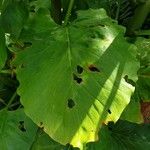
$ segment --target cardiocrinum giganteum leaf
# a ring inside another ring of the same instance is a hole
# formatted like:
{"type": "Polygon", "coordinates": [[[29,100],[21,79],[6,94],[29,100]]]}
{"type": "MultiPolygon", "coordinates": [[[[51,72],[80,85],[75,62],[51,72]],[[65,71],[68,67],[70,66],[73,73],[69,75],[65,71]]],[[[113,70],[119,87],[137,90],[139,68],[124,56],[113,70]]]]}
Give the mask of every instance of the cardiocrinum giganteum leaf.
{"type": "Polygon", "coordinates": [[[139,65],[135,57],[135,47],[126,41],[124,37],[125,30],[108,17],[103,9],[95,10],[90,9],[86,11],[79,11],[77,19],[65,27],[61,26],[55,24],[46,12],[40,10],[33,16],[25,27],[21,37],[22,42],[32,42],[31,46],[17,53],[14,64],[17,68],[17,77],[20,83],[20,86],[18,92],[21,97],[21,101],[25,109],[26,114],[37,124],[43,127],[45,132],[49,134],[53,139],[63,144],[71,143],[75,147],[80,147],[82,150],[82,145],[90,141],[94,141],[98,138],[97,133],[102,123],[106,123],[110,121],[116,122],[119,118],[122,112],[129,102],[134,89],[132,85],[126,82],[126,77],[136,82],[137,78],[136,75],[139,65]]]}

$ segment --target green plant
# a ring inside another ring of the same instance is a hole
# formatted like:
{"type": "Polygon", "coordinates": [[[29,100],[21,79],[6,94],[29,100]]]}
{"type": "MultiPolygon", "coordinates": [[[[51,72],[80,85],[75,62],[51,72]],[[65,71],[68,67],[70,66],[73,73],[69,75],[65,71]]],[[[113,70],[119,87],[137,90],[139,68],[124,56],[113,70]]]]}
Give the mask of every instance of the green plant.
{"type": "Polygon", "coordinates": [[[150,145],[150,137],[148,133],[150,131],[149,118],[148,111],[143,111],[141,103],[149,104],[150,96],[149,92],[150,90],[150,42],[148,25],[149,23],[149,0],[145,1],[95,0],[89,0],[85,1],[73,0],[5,0],[0,2],[0,108],[0,149],[5,150],[13,149],[18,150],[22,149],[27,150],[68,150],[72,149],[95,150],[121,149],[128,150],[141,150],[143,149],[148,150],[150,145]]]}

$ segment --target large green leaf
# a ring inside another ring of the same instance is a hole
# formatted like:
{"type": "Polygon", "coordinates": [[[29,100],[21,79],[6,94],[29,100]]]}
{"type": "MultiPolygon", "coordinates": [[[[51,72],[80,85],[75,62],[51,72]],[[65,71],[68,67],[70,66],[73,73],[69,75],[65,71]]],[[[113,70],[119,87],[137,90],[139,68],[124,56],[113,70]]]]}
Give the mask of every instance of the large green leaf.
{"type": "Polygon", "coordinates": [[[1,27],[0,25],[0,71],[4,65],[7,58],[7,54],[5,44],[5,35],[3,29],[1,27]]]}
{"type": "Polygon", "coordinates": [[[139,125],[131,123],[126,121],[121,121],[120,119],[115,125],[111,124],[107,127],[108,126],[103,126],[103,127],[100,133],[99,133],[101,138],[100,139],[98,142],[88,144],[87,149],[88,150],[149,150],[150,146],[150,133],[149,135],[150,129],[150,125],[139,125]]]}
{"type": "Polygon", "coordinates": [[[37,128],[35,124],[26,116],[22,110],[13,111],[11,112],[4,110],[2,111],[0,111],[0,149],[3,150],[18,150],[23,149],[21,150],[26,150],[30,149],[31,146],[34,140],[36,134],[37,128]]]}
{"type": "Polygon", "coordinates": [[[137,78],[136,73],[139,65],[135,57],[135,47],[124,40],[124,28],[117,25],[114,21],[107,17],[106,13],[103,9],[97,10],[90,10],[78,12],[78,18],[72,23],[66,27],[59,26],[54,23],[50,17],[41,10],[31,19],[22,33],[22,42],[31,42],[32,46],[25,49],[17,53],[14,63],[17,68],[17,77],[20,83],[20,86],[18,92],[21,97],[21,101],[25,109],[26,114],[31,117],[34,122],[40,126],[44,127],[44,131],[50,135],[55,140],[63,144],[71,143],[74,146],[82,148],[82,144],[91,141],[95,141],[97,138],[97,133],[102,123],[110,121],[116,122],[124,109],[128,104],[130,100],[130,97],[134,90],[134,87],[125,81],[124,76],[126,76],[136,82],[137,78]]]}

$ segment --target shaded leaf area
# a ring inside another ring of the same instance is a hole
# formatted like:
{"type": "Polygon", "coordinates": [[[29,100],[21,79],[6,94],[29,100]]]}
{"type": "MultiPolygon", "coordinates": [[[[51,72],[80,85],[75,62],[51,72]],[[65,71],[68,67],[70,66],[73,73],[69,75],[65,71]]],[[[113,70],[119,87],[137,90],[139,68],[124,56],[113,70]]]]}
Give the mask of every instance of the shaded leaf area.
{"type": "Polygon", "coordinates": [[[70,150],[66,147],[68,146],[63,146],[58,143],[54,141],[45,133],[44,133],[42,129],[39,129],[37,132],[36,138],[35,139],[30,149],[31,150],[70,150]]]}
{"type": "Polygon", "coordinates": [[[139,123],[137,124],[141,123],[145,123],[144,122],[143,116],[141,110],[141,105],[139,101],[134,98],[136,97],[132,97],[130,102],[123,112],[120,118],[120,119],[135,123],[139,123]]]}
{"type": "Polygon", "coordinates": [[[12,111],[12,112],[4,110],[1,110],[0,113],[0,148],[3,150],[21,150],[19,149],[25,150],[30,149],[30,145],[31,146],[33,141],[36,134],[37,128],[35,124],[26,116],[22,110],[12,111]]]}
{"type": "MultiPolygon", "coordinates": [[[[25,150],[29,149],[32,150],[77,150],[77,148],[73,148],[69,145],[64,146],[54,141],[45,133],[44,133],[42,128],[38,128],[24,113],[22,109],[14,111],[11,111],[1,110],[0,115],[0,145],[1,149],[12,150],[18,150],[22,149],[25,150]]],[[[100,140],[99,142],[92,143],[88,143],[87,146],[87,150],[103,150],[112,149],[116,150],[121,149],[126,150],[126,149],[130,150],[134,149],[135,150],[142,150],[140,149],[148,150],[148,149],[150,145],[150,137],[148,133],[150,132],[150,125],[139,125],[124,121],[119,120],[115,125],[112,123],[109,123],[109,126],[103,125],[101,130],[99,134],[100,140]]]]}
{"type": "Polygon", "coordinates": [[[138,72],[138,76],[139,78],[137,82],[135,94],[139,100],[145,101],[149,101],[150,99],[150,39],[140,38],[141,37],[137,38],[137,39],[136,43],[135,43],[138,48],[138,57],[140,61],[140,70],[138,72]]]}
{"type": "Polygon", "coordinates": [[[19,149],[25,150],[29,150],[27,149],[34,150],[71,150],[71,146],[63,146],[58,143],[54,141],[45,133],[44,133],[42,128],[38,128],[31,120],[31,119],[27,117],[24,113],[23,109],[19,109],[15,111],[0,110],[0,148],[4,150],[21,150],[19,149]]]}
{"type": "Polygon", "coordinates": [[[17,68],[17,77],[20,83],[18,93],[21,97],[21,102],[25,108],[25,112],[34,122],[40,126],[41,122],[44,130],[51,137],[58,142],[65,145],[69,143],[76,147],[82,148],[83,144],[90,141],[95,141],[97,138],[97,132],[102,123],[112,121],[116,122],[119,118],[124,109],[129,103],[131,95],[135,88],[123,78],[126,76],[134,82],[137,80],[137,72],[139,65],[135,57],[136,54],[134,46],[125,41],[124,36],[125,29],[117,25],[113,20],[108,17],[103,9],[97,10],[89,10],[85,11],[79,11],[77,19],[66,27],[56,25],[45,11],[40,10],[32,16],[25,27],[19,40],[23,42],[30,42],[33,44],[17,53],[16,54],[16,58],[13,63],[17,68]]]}
{"type": "MultiPolygon", "coordinates": [[[[9,75],[5,74],[0,74],[0,109],[2,109],[7,106],[7,105],[13,94],[15,92],[18,85],[18,82],[13,78],[9,75]]],[[[12,104],[10,106],[11,111],[13,108],[13,110],[17,109],[20,105],[19,99],[17,96],[16,98],[12,104]]]]}
{"type": "Polygon", "coordinates": [[[16,39],[18,38],[20,34],[24,24],[26,21],[28,17],[28,13],[27,2],[26,0],[21,1],[21,0],[20,1],[14,0],[5,0],[3,3],[2,9],[1,12],[1,24],[4,29],[5,33],[10,33],[12,37],[16,39]]]}
{"type": "Polygon", "coordinates": [[[150,144],[150,134],[148,134],[150,131],[150,125],[142,125],[144,124],[139,125],[125,121],[120,120],[115,124],[111,123],[110,122],[108,126],[103,126],[99,134],[100,138],[101,137],[99,142],[91,143],[87,144],[87,149],[90,150],[129,150],[149,150],[150,144]]]}

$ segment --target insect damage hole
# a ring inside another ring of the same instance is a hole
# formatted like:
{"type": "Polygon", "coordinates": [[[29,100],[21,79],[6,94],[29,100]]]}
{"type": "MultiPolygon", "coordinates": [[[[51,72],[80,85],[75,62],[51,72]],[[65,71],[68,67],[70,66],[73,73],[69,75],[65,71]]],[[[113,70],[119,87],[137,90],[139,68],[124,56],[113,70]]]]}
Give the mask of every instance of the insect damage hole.
{"type": "Polygon", "coordinates": [[[24,121],[19,121],[19,126],[18,127],[22,132],[26,132],[26,127],[25,129],[24,121]]]}
{"type": "Polygon", "coordinates": [[[112,113],[110,109],[107,110],[110,115],[112,113]]]}
{"type": "Polygon", "coordinates": [[[82,82],[82,78],[77,77],[74,73],[73,75],[73,79],[79,84],[82,82]]]}
{"type": "Polygon", "coordinates": [[[39,125],[40,128],[44,130],[44,126],[43,122],[40,122],[39,125]]]}
{"type": "Polygon", "coordinates": [[[75,102],[71,99],[68,99],[68,104],[67,104],[70,109],[71,109],[75,106],[75,102]]]}
{"type": "Polygon", "coordinates": [[[93,65],[89,65],[88,67],[90,71],[95,72],[100,72],[100,71],[96,66],[92,64],[93,65]]]}
{"type": "Polygon", "coordinates": [[[30,8],[30,12],[35,13],[36,11],[35,10],[35,6],[33,4],[30,8]]]}
{"type": "Polygon", "coordinates": [[[133,86],[136,86],[135,82],[133,80],[129,79],[128,75],[125,75],[124,78],[125,81],[133,86]]]}
{"type": "Polygon", "coordinates": [[[82,68],[80,65],[77,65],[77,72],[80,74],[82,74],[83,70],[83,66],[82,68]]]}
{"type": "Polygon", "coordinates": [[[33,46],[32,45],[32,43],[30,42],[24,42],[24,46],[23,47],[25,48],[33,46]]]}
{"type": "Polygon", "coordinates": [[[40,126],[43,126],[43,122],[40,122],[40,126]]]}
{"type": "Polygon", "coordinates": [[[25,68],[25,66],[26,65],[22,64],[21,63],[20,68],[25,68]]]}

